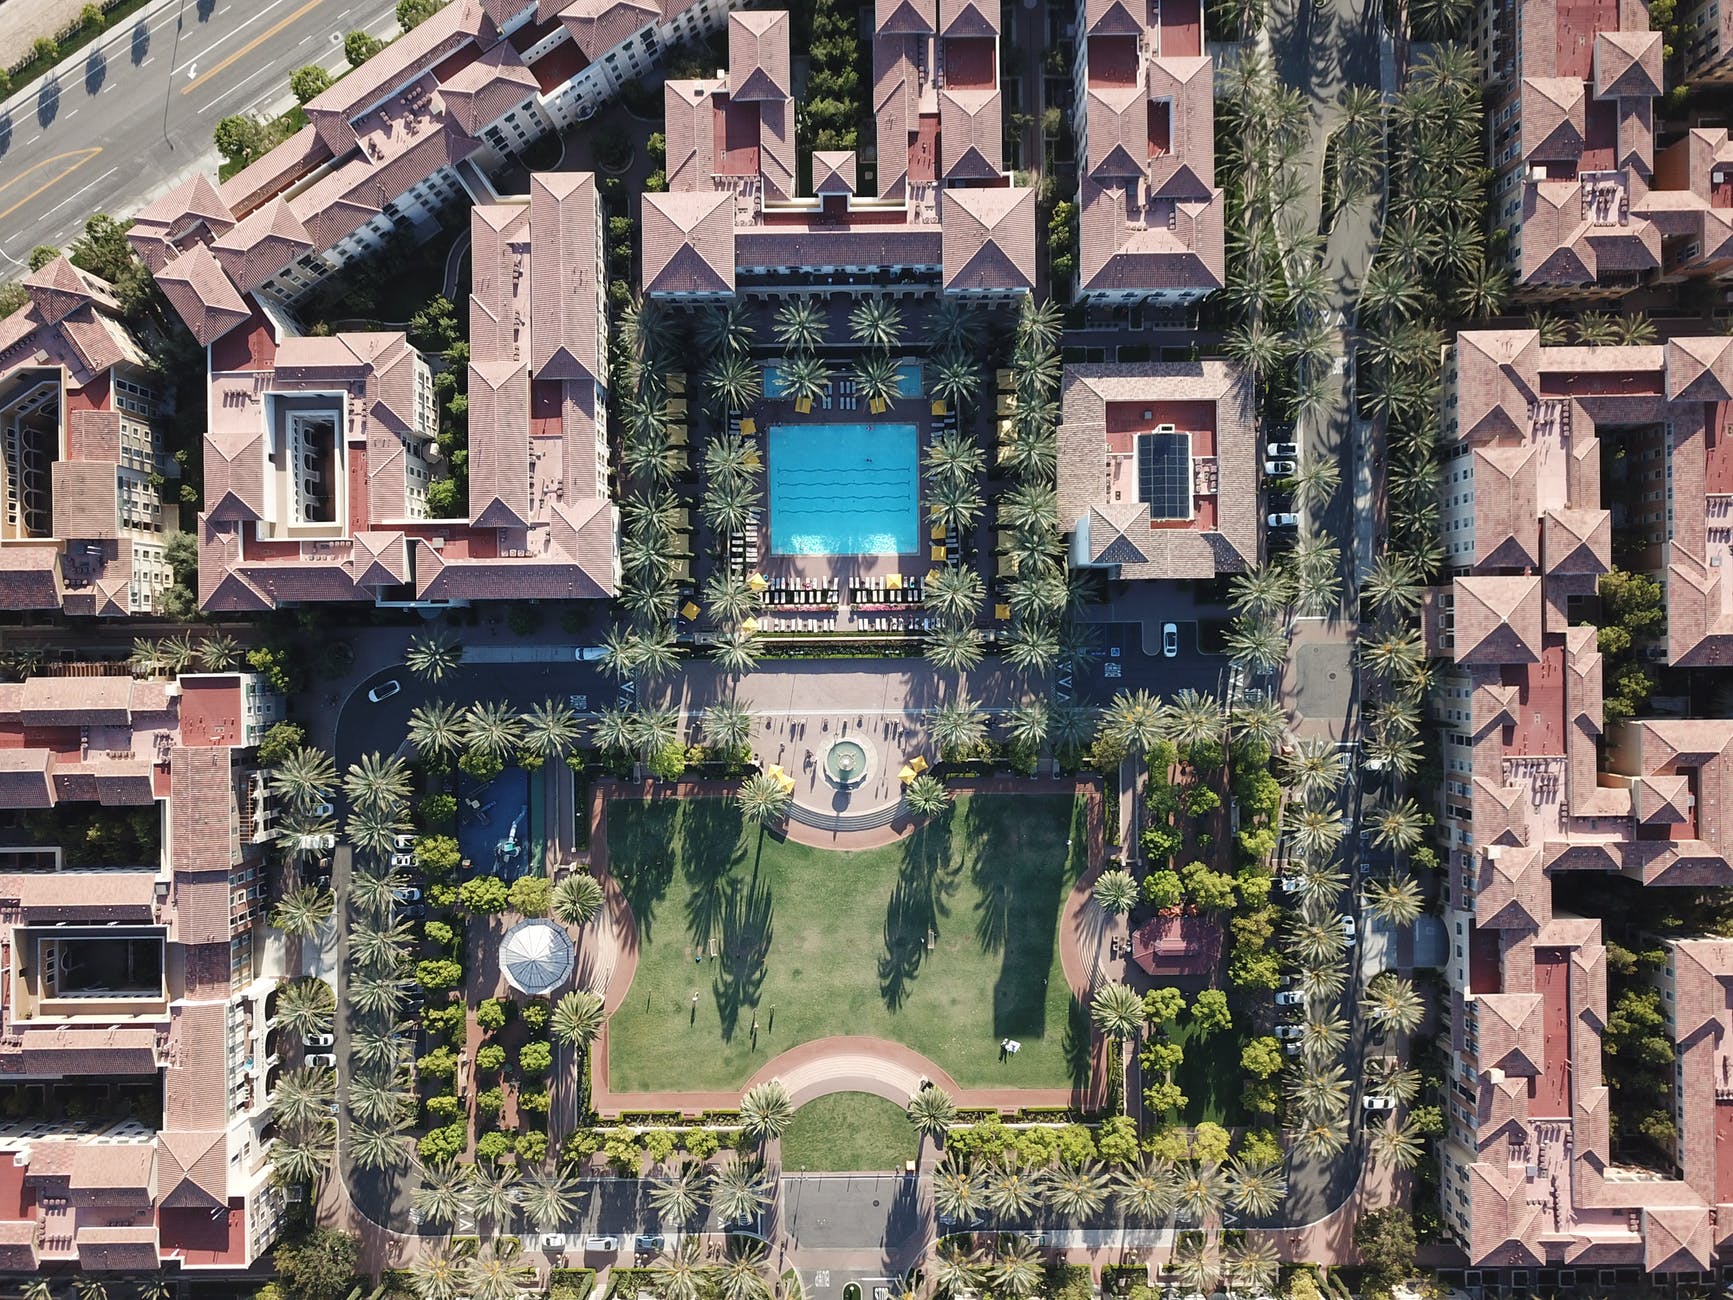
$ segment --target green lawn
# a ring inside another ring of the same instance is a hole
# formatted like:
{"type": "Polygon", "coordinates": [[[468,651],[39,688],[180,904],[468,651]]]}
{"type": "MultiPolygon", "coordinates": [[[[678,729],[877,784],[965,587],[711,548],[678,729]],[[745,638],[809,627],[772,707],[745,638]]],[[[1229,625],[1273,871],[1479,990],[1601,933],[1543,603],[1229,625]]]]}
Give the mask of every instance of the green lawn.
{"type": "Polygon", "coordinates": [[[875,1035],[899,1041],[927,1055],[965,1086],[1066,1087],[1084,1075],[1088,1048],[1088,1012],[1073,1001],[1064,978],[1057,940],[1064,899],[1086,860],[1086,801],[1066,796],[983,795],[959,798],[950,817],[887,847],[846,854],[810,848],[748,830],[732,800],[611,801],[608,816],[609,859],[638,921],[642,953],[628,998],[612,1018],[608,1043],[611,1086],[626,1091],[739,1088],[765,1060],[801,1042],[836,1034],[875,1035]],[[1022,1041],[1022,1052],[1000,1063],[997,1044],[1007,1036],[1022,1041]]]}
{"type": "Polygon", "coordinates": [[[1184,1055],[1174,1080],[1188,1099],[1181,1118],[1187,1125],[1208,1121],[1228,1127],[1242,1126],[1245,1122],[1242,1100],[1247,1078],[1239,1060],[1248,1036],[1237,1023],[1230,1029],[1201,1038],[1194,1022],[1187,1015],[1172,1037],[1183,1049],[1184,1055]]]}
{"type": "Polygon", "coordinates": [[[905,1162],[915,1157],[918,1139],[902,1107],[869,1093],[835,1093],[813,1100],[799,1109],[781,1141],[783,1171],[878,1171],[901,1170],[905,1162]]]}

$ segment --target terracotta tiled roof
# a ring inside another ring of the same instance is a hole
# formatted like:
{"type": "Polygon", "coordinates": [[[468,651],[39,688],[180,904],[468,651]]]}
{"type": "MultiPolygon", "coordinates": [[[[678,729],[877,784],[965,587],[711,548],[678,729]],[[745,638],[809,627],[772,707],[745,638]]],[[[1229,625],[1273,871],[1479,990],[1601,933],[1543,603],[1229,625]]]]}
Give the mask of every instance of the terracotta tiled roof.
{"type": "Polygon", "coordinates": [[[154,1074],[159,1067],[155,1032],[148,1028],[61,1026],[54,1028],[28,1028],[21,1031],[22,1046],[0,1064],[13,1065],[23,1074],[34,1076],[154,1074]]]}
{"type": "Polygon", "coordinates": [[[305,105],[308,117],[316,121],[322,116],[348,118],[367,110],[479,36],[483,45],[489,44],[497,37],[492,23],[477,0],[451,0],[422,23],[385,46],[379,53],[341,78],[305,105]]]}
{"type": "Polygon", "coordinates": [[[790,92],[789,15],[785,10],[769,11],[734,11],[728,17],[729,78],[728,93],[733,101],[786,100],[790,92]]]}
{"type": "MultiPolygon", "coordinates": [[[[228,1121],[226,1068],[227,1008],[225,1001],[178,1003],[172,1010],[171,1040],[175,1047],[164,1075],[164,1131],[211,1132],[222,1130],[228,1121]]],[[[211,947],[206,951],[217,959],[218,969],[227,969],[221,959],[228,951],[227,939],[211,947]]],[[[215,991],[226,997],[227,986],[215,991]]],[[[166,1180],[159,1178],[159,1185],[166,1185],[166,1180]]]]}
{"type": "Polygon", "coordinates": [[[14,1220],[0,1220],[0,1270],[13,1271],[34,1271],[39,1265],[37,1245],[40,1234],[39,1223],[35,1218],[14,1220]]]}
{"type": "Polygon", "coordinates": [[[943,177],[946,181],[969,180],[991,182],[999,178],[1002,168],[1002,147],[1003,133],[1000,93],[996,90],[945,90],[938,93],[943,161],[943,177]]]}
{"type": "Polygon", "coordinates": [[[140,1195],[148,1202],[152,1194],[155,1151],[151,1144],[90,1142],[75,1146],[69,1185],[75,1190],[92,1190],[140,1195]]]}
{"type": "Polygon", "coordinates": [[[308,125],[287,140],[219,186],[219,195],[238,217],[245,216],[333,158],[333,152],[312,125],[308,125]]]}
{"type": "Polygon", "coordinates": [[[469,495],[472,524],[488,527],[524,527],[529,521],[530,464],[529,447],[529,375],[526,363],[505,361],[472,362],[469,369],[470,436],[469,495]]]}
{"type": "Polygon", "coordinates": [[[157,282],[200,343],[208,345],[232,328],[250,318],[251,313],[209,249],[198,243],[192,249],[157,272],[157,282]]]}
{"type": "Polygon", "coordinates": [[[32,677],[24,682],[19,702],[20,714],[27,726],[43,727],[66,726],[123,725],[132,719],[135,682],[125,675],[86,678],[32,677]]]}
{"type": "Polygon", "coordinates": [[[943,190],[941,217],[945,290],[954,291],[1032,289],[1035,258],[1035,193],[1027,187],[968,188],[959,187],[943,190]]]}
{"type": "Polygon", "coordinates": [[[874,30],[877,35],[928,35],[935,31],[932,0],[875,0],[874,30]]]}
{"type": "Polygon", "coordinates": [[[80,1268],[93,1271],[113,1271],[146,1272],[158,1268],[157,1230],[154,1225],[127,1227],[80,1226],[77,1231],[76,1243],[80,1268]]]}
{"type": "Polygon", "coordinates": [[[218,261],[240,290],[250,292],[297,258],[313,250],[313,241],[307,229],[283,199],[279,197],[272,199],[213,242],[211,247],[218,261]]]}
{"type": "Polygon", "coordinates": [[[101,302],[112,309],[114,302],[99,281],[74,267],[63,254],[57,257],[24,278],[23,283],[42,322],[51,325],[58,323],[71,313],[94,302],[101,302]]]}
{"type": "Polygon", "coordinates": [[[601,318],[598,309],[598,272],[595,253],[598,244],[599,198],[593,173],[542,173],[531,177],[531,226],[534,242],[530,263],[530,290],[533,313],[530,362],[537,378],[604,379],[601,318]]]}
{"type": "Polygon", "coordinates": [[[176,846],[172,893],[176,939],[183,944],[227,942],[230,936],[229,871],[239,852],[230,750],[219,747],[176,747],[171,753],[171,833],[176,846]]]}
{"type": "Polygon", "coordinates": [[[234,224],[234,215],[205,174],[201,172],[141,209],[134,220],[149,224],[160,224],[175,232],[184,223],[201,222],[214,231],[234,224]]]}
{"type": "Polygon", "coordinates": [[[978,0],[939,0],[939,35],[953,37],[996,37],[999,33],[999,10],[997,6],[980,4],[978,0]]]}
{"type": "Polygon", "coordinates": [[[54,795],[51,777],[53,758],[50,750],[39,748],[19,748],[15,749],[0,749],[0,806],[15,808],[45,808],[53,805],[54,795]]]}
{"type": "Polygon", "coordinates": [[[163,1131],[159,1137],[159,1203],[166,1208],[226,1208],[228,1200],[226,1133],[220,1129],[203,1131],[163,1131]]]}
{"type": "Polygon", "coordinates": [[[1646,30],[1605,30],[1596,32],[1593,56],[1594,92],[1598,99],[1631,98],[1651,99],[1661,94],[1663,45],[1662,32],[1646,30]]]}
{"type": "Polygon", "coordinates": [[[117,468],[114,464],[91,461],[56,461],[51,468],[53,491],[53,527],[57,537],[72,541],[95,541],[118,538],[119,534],[117,468]]]}
{"type": "Polygon", "coordinates": [[[715,133],[712,95],[725,84],[719,81],[668,80],[664,84],[664,110],[666,143],[665,166],[670,192],[684,192],[709,188],[715,168],[715,133]]]}
{"type": "MultiPolygon", "coordinates": [[[[79,915],[90,919],[148,919],[152,914],[157,884],[154,870],[64,870],[49,872],[20,872],[0,875],[0,899],[14,900],[25,913],[47,917],[79,915]]],[[[30,752],[11,750],[4,753],[30,752]]]]}
{"type": "Polygon", "coordinates": [[[1478,927],[1498,930],[1509,929],[1533,932],[1551,918],[1551,885],[1544,871],[1542,850],[1538,847],[1524,848],[1489,846],[1477,854],[1478,870],[1475,923],[1478,927]]]}
{"type": "Polygon", "coordinates": [[[1709,1208],[1705,1205],[1683,1205],[1679,1206],[1648,1206],[1643,1209],[1644,1270],[1652,1274],[1686,1271],[1699,1272],[1708,1270],[1713,1266],[1714,1244],[1709,1208]]]}
{"type": "Polygon", "coordinates": [[[1537,161],[1557,160],[1575,162],[1584,151],[1587,88],[1584,82],[1575,78],[1525,77],[1521,84],[1522,157],[1537,161]]]}
{"type": "Polygon", "coordinates": [[[857,191],[857,167],[855,151],[814,151],[812,163],[813,169],[813,187],[815,195],[834,194],[854,195],[857,191]]]}
{"type": "Polygon", "coordinates": [[[726,192],[667,194],[646,193],[642,198],[642,258],[644,291],[654,294],[733,293],[735,280],[733,200],[726,192]]]}
{"type": "Polygon", "coordinates": [[[1672,337],[1665,344],[1666,366],[1666,393],[1670,401],[1733,401],[1733,336],[1672,337]]]}
{"type": "Polygon", "coordinates": [[[1455,584],[1456,662],[1460,664],[1513,664],[1538,662],[1541,644],[1542,586],[1539,576],[1521,577],[1475,576],[1458,578],[1455,584]]]}
{"type": "Polygon", "coordinates": [[[1544,1006],[1542,996],[1536,993],[1479,994],[1476,998],[1480,1069],[1501,1069],[1506,1076],[1538,1077],[1547,1066],[1544,1041],[1544,1006]]]}
{"type": "Polygon", "coordinates": [[[559,10],[559,16],[574,42],[588,59],[598,59],[644,28],[658,23],[662,17],[661,7],[650,0],[573,0],[559,10]]]}
{"type": "Polygon", "coordinates": [[[508,42],[502,41],[465,66],[439,86],[446,110],[462,130],[475,137],[506,113],[538,92],[538,84],[534,75],[524,64],[516,49],[508,42]]]}
{"type": "Polygon", "coordinates": [[[40,546],[12,546],[0,551],[0,609],[34,609],[59,608],[62,602],[61,550],[52,544],[40,546]]]}
{"type": "Polygon", "coordinates": [[[1609,571],[1611,556],[1611,530],[1610,513],[1604,509],[1566,509],[1548,511],[1543,520],[1543,540],[1548,574],[1580,574],[1599,575],[1609,571]]]}

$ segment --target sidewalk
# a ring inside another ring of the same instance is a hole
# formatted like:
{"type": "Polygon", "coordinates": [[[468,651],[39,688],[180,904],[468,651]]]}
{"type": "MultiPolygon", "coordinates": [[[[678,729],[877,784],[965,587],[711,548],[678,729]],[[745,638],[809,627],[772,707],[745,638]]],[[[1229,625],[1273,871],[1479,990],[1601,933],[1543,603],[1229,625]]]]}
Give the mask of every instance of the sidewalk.
{"type": "MultiPolygon", "coordinates": [[[[87,0],[5,0],[0,5],[0,67],[9,68],[27,56],[34,41],[44,36],[57,38],[78,20],[87,0]]],[[[132,28],[142,22],[147,22],[175,4],[178,0],[155,0],[106,29],[91,42],[61,61],[47,72],[20,86],[0,105],[0,116],[34,98],[43,80],[88,57],[92,50],[109,51],[117,41],[130,41],[132,28]]]]}

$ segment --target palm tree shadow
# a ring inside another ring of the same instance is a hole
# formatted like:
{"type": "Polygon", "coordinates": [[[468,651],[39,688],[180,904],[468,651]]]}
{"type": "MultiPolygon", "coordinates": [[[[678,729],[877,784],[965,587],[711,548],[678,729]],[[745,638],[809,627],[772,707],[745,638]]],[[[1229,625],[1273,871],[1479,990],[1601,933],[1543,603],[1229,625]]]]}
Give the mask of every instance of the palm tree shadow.
{"type": "Polygon", "coordinates": [[[745,883],[732,878],[722,892],[717,920],[721,950],[713,985],[724,1041],[733,1039],[743,1009],[757,1007],[766,975],[766,964],[772,940],[774,906],[771,888],[760,879],[755,861],[753,876],[745,883]]]}
{"type": "Polygon", "coordinates": [[[650,939],[657,904],[665,897],[674,879],[674,855],[670,850],[677,820],[708,800],[683,801],[671,800],[636,802],[629,800],[611,800],[614,810],[632,809],[630,817],[611,815],[606,831],[609,847],[609,870],[632,914],[640,944],[650,939]]]}
{"type": "MultiPolygon", "coordinates": [[[[744,818],[733,801],[717,798],[682,801],[687,809],[679,825],[678,850],[689,885],[686,907],[688,933],[695,951],[703,953],[714,940],[722,940],[727,896],[731,882],[738,884],[734,869],[744,863],[746,850],[740,839],[744,818]]],[[[758,838],[758,852],[762,851],[762,831],[758,838]]],[[[756,873],[757,858],[752,865],[756,873]]]]}
{"type": "Polygon", "coordinates": [[[887,1009],[894,1011],[902,1007],[925,959],[929,935],[936,935],[941,921],[951,914],[947,900],[958,884],[958,875],[949,855],[949,817],[935,820],[903,841],[903,862],[887,908],[884,929],[884,950],[877,963],[881,996],[887,1009]]]}

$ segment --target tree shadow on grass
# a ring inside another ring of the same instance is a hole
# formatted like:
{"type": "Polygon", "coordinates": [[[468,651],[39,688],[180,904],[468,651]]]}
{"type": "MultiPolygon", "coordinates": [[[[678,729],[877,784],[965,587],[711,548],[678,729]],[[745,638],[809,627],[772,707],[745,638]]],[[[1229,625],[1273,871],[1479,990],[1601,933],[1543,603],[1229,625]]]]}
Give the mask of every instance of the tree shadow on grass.
{"type": "Polygon", "coordinates": [[[950,915],[949,898],[960,882],[960,866],[950,851],[952,813],[947,813],[903,840],[902,864],[888,904],[884,926],[884,949],[877,963],[881,997],[887,1009],[895,1012],[903,1006],[926,958],[929,935],[936,936],[941,921],[950,915]]]}
{"type": "MultiPolygon", "coordinates": [[[[686,809],[678,830],[677,851],[687,885],[686,916],[689,937],[695,952],[707,952],[712,941],[722,941],[727,896],[731,886],[737,886],[736,868],[745,864],[747,848],[741,841],[744,818],[732,800],[706,798],[683,801],[686,809]]],[[[762,832],[752,853],[752,872],[756,874],[763,847],[762,832]]]]}
{"type": "Polygon", "coordinates": [[[720,950],[713,985],[723,1039],[730,1042],[738,1031],[742,1010],[756,1008],[761,997],[773,934],[774,905],[772,891],[759,875],[757,854],[749,881],[730,878],[721,891],[717,919],[720,950]]]}
{"type": "Polygon", "coordinates": [[[651,937],[657,904],[665,897],[675,875],[673,841],[676,822],[682,811],[707,800],[682,801],[676,800],[638,801],[623,799],[611,801],[607,828],[609,869],[629,906],[636,925],[640,945],[647,943],[651,937]]]}
{"type": "Polygon", "coordinates": [[[1008,800],[976,796],[967,805],[965,831],[973,881],[980,893],[975,933],[983,951],[1001,956],[1000,973],[994,987],[994,1037],[1039,1040],[1047,1038],[1047,977],[1054,964],[1061,914],[1073,873],[1061,834],[1071,833],[1074,853],[1084,851],[1070,815],[1061,821],[1055,798],[1021,799],[1014,815],[1008,800]]]}

